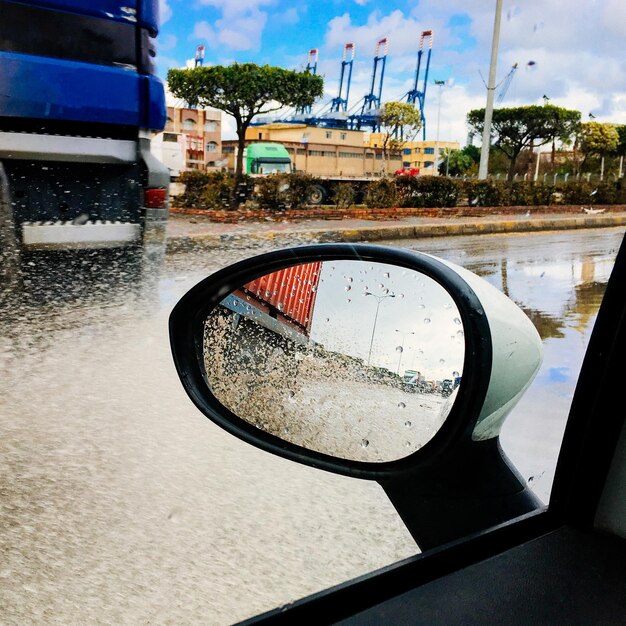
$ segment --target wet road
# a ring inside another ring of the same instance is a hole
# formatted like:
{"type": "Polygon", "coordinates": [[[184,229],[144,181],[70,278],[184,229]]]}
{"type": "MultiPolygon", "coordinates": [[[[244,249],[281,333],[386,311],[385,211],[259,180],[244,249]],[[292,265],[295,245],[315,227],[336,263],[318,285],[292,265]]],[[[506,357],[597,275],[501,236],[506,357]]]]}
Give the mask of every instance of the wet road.
{"type": "MultiPolygon", "coordinates": [[[[234,249],[168,256],[159,276],[137,285],[137,272],[124,258],[101,258],[97,268],[91,255],[78,255],[68,269],[36,257],[26,260],[25,288],[29,297],[3,311],[0,345],[0,622],[4,624],[228,624],[414,554],[416,547],[378,486],[301,467],[251,448],[217,429],[192,406],[179,385],[169,354],[166,317],[178,297],[205,275],[250,253],[234,249]]],[[[578,370],[613,260],[622,237],[622,228],[589,231],[402,241],[398,244],[440,255],[480,274],[507,292],[532,317],[544,341],[545,362],[535,382],[507,422],[502,438],[505,449],[542,498],[549,492],[558,447],[578,370]]]]}

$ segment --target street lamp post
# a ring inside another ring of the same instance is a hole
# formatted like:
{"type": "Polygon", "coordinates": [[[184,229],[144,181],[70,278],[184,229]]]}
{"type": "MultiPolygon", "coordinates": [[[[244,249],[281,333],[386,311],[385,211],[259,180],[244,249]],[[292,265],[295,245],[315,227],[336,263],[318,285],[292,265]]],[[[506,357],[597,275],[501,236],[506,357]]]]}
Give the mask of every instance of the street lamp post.
{"type": "Polygon", "coordinates": [[[411,331],[404,332],[397,329],[394,332],[402,334],[402,343],[401,343],[399,352],[400,352],[397,370],[397,375],[399,375],[400,371],[400,367],[404,349],[404,343],[407,335],[415,335],[415,332],[411,331]]]}
{"type": "Polygon", "coordinates": [[[381,302],[386,298],[391,298],[395,297],[395,294],[376,295],[370,292],[365,292],[365,296],[371,296],[375,298],[377,302],[377,304],[373,327],[371,337],[367,365],[370,365],[373,343],[376,327],[379,310],[381,302]]]}
{"type": "Polygon", "coordinates": [[[492,44],[489,76],[487,88],[487,99],[483,127],[482,142],[478,178],[482,180],[487,178],[488,172],[489,153],[491,134],[491,127],[493,112],[493,107],[496,85],[496,75],[500,28],[502,5],[502,0],[496,0],[496,6],[492,44]]]}
{"type": "Polygon", "coordinates": [[[435,85],[439,87],[438,106],[438,111],[436,133],[435,145],[434,152],[435,152],[434,159],[434,175],[437,176],[438,174],[439,148],[439,137],[440,123],[441,103],[442,89],[446,82],[442,80],[434,80],[435,85]]]}

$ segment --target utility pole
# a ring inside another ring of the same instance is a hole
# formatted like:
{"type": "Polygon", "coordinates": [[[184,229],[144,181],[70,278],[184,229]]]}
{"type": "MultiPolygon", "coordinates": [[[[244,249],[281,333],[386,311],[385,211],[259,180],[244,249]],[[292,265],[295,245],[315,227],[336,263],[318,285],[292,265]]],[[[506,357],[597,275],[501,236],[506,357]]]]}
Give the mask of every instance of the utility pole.
{"type": "Polygon", "coordinates": [[[493,111],[493,105],[496,86],[496,75],[500,28],[502,5],[502,0],[496,0],[496,6],[492,44],[490,68],[487,90],[487,100],[485,110],[484,125],[482,137],[482,143],[478,177],[480,179],[486,179],[488,174],[489,153],[491,133],[491,126],[493,111]]]}
{"type": "Polygon", "coordinates": [[[367,292],[363,295],[367,296],[371,296],[375,298],[377,302],[376,312],[375,314],[371,337],[367,362],[368,367],[370,364],[372,351],[377,322],[380,305],[382,301],[386,298],[394,298],[395,294],[376,295],[370,292],[367,292]]]}
{"type": "Polygon", "coordinates": [[[438,177],[439,146],[440,117],[441,109],[441,103],[442,89],[446,82],[442,80],[434,80],[435,85],[439,87],[438,107],[437,126],[435,143],[434,152],[434,175],[438,177]]]}
{"type": "Polygon", "coordinates": [[[541,155],[541,150],[540,145],[537,149],[537,156],[535,166],[535,170],[533,180],[536,182],[538,179],[540,163],[541,155]]]}
{"type": "Polygon", "coordinates": [[[404,332],[397,329],[394,332],[402,334],[402,342],[400,346],[398,346],[399,357],[397,369],[397,376],[400,372],[400,368],[404,349],[404,343],[407,335],[415,335],[416,333],[412,331],[404,332]]]}

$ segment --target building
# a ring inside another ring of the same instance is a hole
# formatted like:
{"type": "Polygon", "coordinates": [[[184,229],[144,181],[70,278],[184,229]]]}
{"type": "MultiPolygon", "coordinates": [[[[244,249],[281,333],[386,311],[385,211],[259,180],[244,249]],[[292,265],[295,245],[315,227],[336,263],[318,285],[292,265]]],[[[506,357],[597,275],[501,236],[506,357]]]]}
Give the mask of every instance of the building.
{"type": "MultiPolygon", "coordinates": [[[[421,175],[437,175],[435,167],[435,153],[436,141],[414,141],[405,143],[402,152],[403,167],[419,169],[421,175]]],[[[460,146],[459,142],[439,141],[437,144],[439,155],[439,164],[445,161],[446,151],[460,150],[460,146]]]]}
{"type": "MultiPolygon", "coordinates": [[[[435,174],[435,145],[438,144],[439,164],[445,159],[446,150],[459,150],[461,145],[457,142],[439,141],[412,141],[410,142],[405,142],[402,151],[402,168],[411,168],[419,170],[419,175],[431,175],[435,174]]],[[[384,135],[380,133],[371,133],[367,138],[368,145],[375,147],[382,147],[384,140],[384,135]]]]}
{"type": "Polygon", "coordinates": [[[196,109],[181,107],[167,106],[167,119],[163,141],[181,141],[184,158],[184,170],[195,169],[209,171],[218,170],[226,165],[222,151],[222,142],[221,138],[222,126],[222,117],[221,111],[210,109],[196,109]]]}
{"type": "MultiPolygon", "coordinates": [[[[257,142],[273,142],[282,144],[291,156],[296,171],[303,171],[318,177],[362,178],[379,176],[385,172],[392,174],[402,167],[399,152],[384,159],[382,149],[365,145],[363,131],[344,129],[333,129],[310,126],[302,124],[272,123],[268,125],[249,127],[246,134],[246,143],[257,142]]],[[[228,169],[234,169],[235,155],[237,140],[223,141],[223,152],[228,159],[228,169]]]]}

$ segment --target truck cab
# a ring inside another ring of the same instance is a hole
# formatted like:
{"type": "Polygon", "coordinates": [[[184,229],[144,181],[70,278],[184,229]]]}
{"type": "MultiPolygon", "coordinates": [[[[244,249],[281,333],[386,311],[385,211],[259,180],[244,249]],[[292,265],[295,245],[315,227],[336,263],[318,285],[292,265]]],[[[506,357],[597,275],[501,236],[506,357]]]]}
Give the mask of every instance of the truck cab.
{"type": "Polygon", "coordinates": [[[1,247],[26,249],[118,247],[136,245],[147,239],[162,237],[167,214],[169,170],[150,153],[151,132],[162,130],[166,122],[164,86],[155,74],[155,43],[158,32],[158,0],[33,0],[26,2],[0,0],[0,179],[3,227],[0,231],[1,247]]]}
{"type": "Polygon", "coordinates": [[[245,158],[246,169],[246,173],[250,175],[257,175],[261,176],[278,173],[292,173],[292,164],[290,156],[285,147],[282,144],[261,142],[248,145],[245,158]]]}

